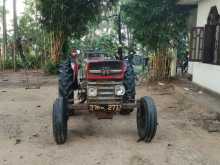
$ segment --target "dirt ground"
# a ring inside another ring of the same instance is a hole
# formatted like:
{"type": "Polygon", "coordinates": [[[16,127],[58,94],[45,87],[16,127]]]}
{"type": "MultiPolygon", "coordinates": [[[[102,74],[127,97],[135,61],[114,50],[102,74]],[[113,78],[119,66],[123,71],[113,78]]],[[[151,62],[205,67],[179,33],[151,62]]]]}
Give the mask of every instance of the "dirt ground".
{"type": "Polygon", "coordinates": [[[26,90],[21,84],[16,86],[19,82],[25,82],[21,79],[15,83],[10,83],[10,80],[17,79],[0,74],[0,158],[0,165],[70,165],[74,164],[79,165],[173,165],[220,165],[220,133],[207,129],[207,121],[218,121],[216,115],[207,111],[209,108],[194,102],[186,96],[177,92],[172,84],[159,85],[157,84],[149,85],[143,84],[137,87],[137,93],[138,97],[146,95],[152,96],[155,100],[158,110],[159,124],[157,133],[155,139],[149,144],[142,142],[137,142],[138,139],[136,125],[136,111],[128,116],[115,116],[113,120],[97,120],[93,115],[80,115],[72,117],[69,122],[68,140],[66,144],[58,147],[54,142],[52,134],[51,115],[53,102],[57,96],[57,87],[56,83],[51,83],[54,78],[53,76],[49,84],[46,83],[39,89],[26,90]]]}

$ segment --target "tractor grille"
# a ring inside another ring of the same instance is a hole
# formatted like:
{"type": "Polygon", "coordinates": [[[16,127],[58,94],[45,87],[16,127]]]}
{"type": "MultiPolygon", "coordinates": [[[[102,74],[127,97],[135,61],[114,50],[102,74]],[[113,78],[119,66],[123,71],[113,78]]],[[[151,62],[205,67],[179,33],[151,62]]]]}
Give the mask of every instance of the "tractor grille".
{"type": "Polygon", "coordinates": [[[89,70],[89,73],[97,76],[116,76],[121,75],[122,71],[123,70],[118,69],[120,70],[89,70]]]}
{"type": "Polygon", "coordinates": [[[92,81],[95,80],[112,80],[110,81],[118,80],[122,80],[124,76],[123,63],[120,61],[104,61],[102,62],[90,62],[88,65],[87,79],[92,81]]]}
{"type": "Polygon", "coordinates": [[[120,104],[122,101],[122,97],[118,96],[115,95],[115,85],[119,85],[123,83],[121,82],[108,81],[106,82],[99,82],[95,81],[97,82],[88,82],[88,88],[89,86],[96,87],[97,89],[97,96],[95,97],[89,97],[88,95],[88,100],[87,98],[89,104],[120,104]]]}
{"type": "Polygon", "coordinates": [[[122,62],[120,61],[105,61],[101,62],[91,62],[89,65],[89,70],[120,70],[122,67],[122,62]]]}

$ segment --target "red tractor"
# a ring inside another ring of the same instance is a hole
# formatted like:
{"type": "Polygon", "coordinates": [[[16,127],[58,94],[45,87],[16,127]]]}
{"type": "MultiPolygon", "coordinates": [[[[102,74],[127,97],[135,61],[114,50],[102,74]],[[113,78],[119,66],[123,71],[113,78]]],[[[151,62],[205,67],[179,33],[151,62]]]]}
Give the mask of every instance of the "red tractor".
{"type": "Polygon", "coordinates": [[[96,115],[98,119],[112,119],[114,115],[119,113],[123,115],[131,113],[135,109],[137,109],[137,127],[140,140],[147,142],[151,142],[156,133],[157,125],[157,111],[153,99],[147,96],[143,97],[139,100],[135,100],[135,75],[133,66],[129,60],[117,60],[106,57],[104,53],[90,51],[86,53],[82,61],[81,62],[82,66],[79,66],[75,57],[70,58],[60,65],[59,72],[59,96],[54,103],[53,108],[53,132],[54,138],[57,144],[63,144],[66,142],[68,129],[67,125],[69,117],[77,111],[88,111],[91,113],[96,115]]]}

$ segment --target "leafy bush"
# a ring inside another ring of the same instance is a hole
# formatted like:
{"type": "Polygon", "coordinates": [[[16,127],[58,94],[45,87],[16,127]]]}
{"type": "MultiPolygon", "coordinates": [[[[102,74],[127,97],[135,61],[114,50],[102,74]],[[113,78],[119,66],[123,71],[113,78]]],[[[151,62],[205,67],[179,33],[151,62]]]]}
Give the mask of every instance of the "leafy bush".
{"type": "MultiPolygon", "coordinates": [[[[23,61],[19,56],[17,56],[16,61],[16,69],[25,69],[23,68],[32,69],[37,69],[41,68],[41,64],[40,60],[41,62],[40,56],[38,56],[31,54],[27,54],[29,55],[25,56],[25,60],[28,62],[23,61]]],[[[14,65],[14,62],[12,56],[9,56],[9,58],[8,56],[4,62],[5,66],[5,69],[13,69],[14,65]]]]}
{"type": "Polygon", "coordinates": [[[59,64],[55,64],[50,60],[48,60],[48,61],[44,66],[43,68],[45,73],[54,75],[57,74],[58,74],[58,70],[59,64]]]}
{"type": "MultiPolygon", "coordinates": [[[[5,65],[5,69],[13,69],[14,65],[13,59],[11,58],[7,58],[4,63],[5,65]]],[[[24,68],[24,66],[21,60],[22,59],[16,59],[16,69],[20,69],[24,68]]]]}
{"type": "Polygon", "coordinates": [[[4,61],[4,65],[5,69],[12,69],[13,67],[13,60],[8,58],[4,61]]]}
{"type": "Polygon", "coordinates": [[[40,56],[30,55],[28,56],[26,56],[27,64],[27,68],[31,69],[35,69],[38,68],[39,69],[41,67],[40,56]]]}

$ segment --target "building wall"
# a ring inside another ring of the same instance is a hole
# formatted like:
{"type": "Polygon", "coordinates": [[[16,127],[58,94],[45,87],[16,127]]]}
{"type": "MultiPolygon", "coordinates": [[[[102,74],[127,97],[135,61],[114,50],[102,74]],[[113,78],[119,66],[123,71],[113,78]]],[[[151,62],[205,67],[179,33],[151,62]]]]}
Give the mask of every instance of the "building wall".
{"type": "Polygon", "coordinates": [[[189,61],[188,66],[188,73],[192,75],[193,75],[193,66],[195,62],[193,62],[189,61]]]}
{"type": "Polygon", "coordinates": [[[196,25],[197,23],[197,8],[193,9],[190,11],[190,16],[188,18],[187,23],[187,27],[189,32],[193,29],[191,28],[198,26],[196,25]]]}
{"type": "Polygon", "coordinates": [[[216,93],[220,94],[220,66],[216,65],[212,65],[199,62],[193,62],[193,82],[199,85],[216,93]]]}
{"type": "Polygon", "coordinates": [[[197,22],[197,27],[202,27],[200,26],[204,27],[207,22],[207,20],[209,13],[211,7],[213,6],[217,6],[219,13],[220,11],[220,0],[201,0],[200,2],[199,0],[198,7],[197,22]]]}
{"type": "Polygon", "coordinates": [[[198,2],[198,0],[178,0],[177,4],[184,5],[196,5],[198,2]]]}
{"type": "MultiPolygon", "coordinates": [[[[192,74],[193,80],[193,82],[203,87],[219,94],[220,94],[220,66],[218,65],[207,64],[200,62],[189,62],[189,66],[188,71],[189,74],[192,74]]],[[[199,27],[203,27],[207,24],[207,20],[211,7],[216,6],[217,6],[219,12],[220,14],[220,0],[200,0],[198,4],[197,22],[196,26],[199,27]]]]}

